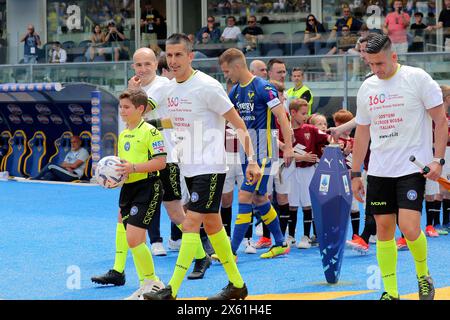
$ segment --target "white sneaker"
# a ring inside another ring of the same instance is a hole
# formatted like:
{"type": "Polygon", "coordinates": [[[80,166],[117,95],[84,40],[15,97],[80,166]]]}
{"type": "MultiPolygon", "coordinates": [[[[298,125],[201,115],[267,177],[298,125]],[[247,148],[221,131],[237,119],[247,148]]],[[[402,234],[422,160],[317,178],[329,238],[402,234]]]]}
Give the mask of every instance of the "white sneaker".
{"type": "Polygon", "coordinates": [[[167,253],[162,243],[163,242],[156,242],[151,245],[151,251],[154,256],[166,256],[167,254],[167,253]]]}
{"type": "Polygon", "coordinates": [[[244,242],[245,248],[245,253],[248,254],[256,254],[256,250],[255,246],[253,242],[250,238],[245,238],[243,242],[244,242]]]}
{"type": "Polygon", "coordinates": [[[256,235],[260,237],[263,235],[263,222],[260,223],[256,226],[255,231],[256,235]]]}
{"type": "Polygon", "coordinates": [[[143,294],[149,292],[155,292],[165,287],[165,286],[161,281],[157,280],[144,279],[144,281],[142,285],[131,295],[130,296],[125,298],[124,300],[144,300],[143,298],[143,294]]]}
{"type": "Polygon", "coordinates": [[[289,235],[286,239],[287,244],[291,247],[295,246],[296,244],[296,239],[293,237],[289,235]]]}
{"type": "Polygon", "coordinates": [[[377,241],[377,236],[375,235],[371,235],[369,238],[369,243],[375,244],[377,241]]]}
{"type": "Polygon", "coordinates": [[[297,244],[297,248],[302,249],[307,249],[311,248],[311,241],[309,237],[307,236],[302,236],[302,237],[298,243],[297,244]]]}
{"type": "Polygon", "coordinates": [[[173,239],[169,238],[168,245],[169,250],[175,251],[179,251],[179,250],[181,246],[181,239],[175,240],[171,240],[173,239]]]}

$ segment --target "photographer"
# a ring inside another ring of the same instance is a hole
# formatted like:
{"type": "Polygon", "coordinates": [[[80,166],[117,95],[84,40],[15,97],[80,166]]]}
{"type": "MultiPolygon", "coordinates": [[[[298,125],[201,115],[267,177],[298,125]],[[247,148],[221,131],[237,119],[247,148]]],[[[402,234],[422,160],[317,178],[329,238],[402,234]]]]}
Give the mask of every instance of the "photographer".
{"type": "Polygon", "coordinates": [[[31,24],[30,23],[27,27],[27,33],[21,38],[20,42],[24,42],[24,63],[28,64],[29,63],[33,64],[37,63],[38,54],[37,53],[38,48],[41,44],[40,36],[35,32],[35,27],[31,24]]]}
{"type": "Polygon", "coordinates": [[[119,61],[120,52],[123,48],[119,42],[123,42],[126,38],[121,29],[119,29],[113,21],[112,21],[108,23],[108,32],[105,38],[105,42],[110,44],[111,50],[112,52],[113,50],[114,57],[114,61],[119,61]]]}
{"type": "Polygon", "coordinates": [[[392,43],[392,50],[400,54],[408,52],[407,29],[410,23],[410,17],[407,13],[403,11],[403,2],[400,0],[395,0],[393,6],[394,11],[390,13],[386,16],[385,23],[383,27],[383,31],[390,39],[392,43]]]}

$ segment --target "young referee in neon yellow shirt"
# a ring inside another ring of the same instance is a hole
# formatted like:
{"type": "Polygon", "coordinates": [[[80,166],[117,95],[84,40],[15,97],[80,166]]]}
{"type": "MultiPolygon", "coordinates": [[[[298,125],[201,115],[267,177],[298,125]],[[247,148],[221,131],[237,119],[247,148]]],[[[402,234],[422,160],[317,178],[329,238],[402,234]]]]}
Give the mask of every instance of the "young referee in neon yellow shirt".
{"type": "Polygon", "coordinates": [[[147,106],[147,95],[142,89],[128,89],[119,96],[120,102],[120,115],[127,127],[121,132],[118,142],[118,155],[123,162],[120,166],[119,172],[128,175],[127,179],[121,189],[119,203],[122,222],[126,230],[126,238],[132,254],[137,273],[141,283],[139,288],[130,296],[126,299],[135,300],[141,298],[143,293],[154,291],[164,288],[164,285],[155,274],[154,265],[151,252],[146,244],[146,234],[153,216],[160,210],[163,194],[162,184],[159,178],[159,171],[166,167],[166,153],[163,137],[159,130],[144,121],[142,116],[147,106]]]}

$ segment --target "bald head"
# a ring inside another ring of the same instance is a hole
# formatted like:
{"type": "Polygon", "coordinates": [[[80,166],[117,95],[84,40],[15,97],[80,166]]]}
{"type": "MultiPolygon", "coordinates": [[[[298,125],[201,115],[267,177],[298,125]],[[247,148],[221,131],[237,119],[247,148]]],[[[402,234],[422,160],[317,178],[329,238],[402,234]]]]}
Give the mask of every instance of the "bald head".
{"type": "Polygon", "coordinates": [[[250,64],[249,68],[251,73],[256,76],[263,78],[263,79],[267,79],[267,67],[265,63],[261,60],[253,60],[250,64]]]}
{"type": "Polygon", "coordinates": [[[134,78],[137,82],[139,79],[139,85],[144,86],[150,83],[155,79],[158,62],[156,58],[155,54],[153,50],[149,48],[140,48],[136,50],[133,56],[133,62],[132,66],[135,71],[135,76],[134,78]]]}
{"type": "Polygon", "coordinates": [[[142,59],[154,61],[156,62],[157,61],[156,56],[153,50],[149,48],[143,47],[145,48],[140,48],[136,50],[133,56],[133,60],[135,63],[137,59],[142,59]]]}

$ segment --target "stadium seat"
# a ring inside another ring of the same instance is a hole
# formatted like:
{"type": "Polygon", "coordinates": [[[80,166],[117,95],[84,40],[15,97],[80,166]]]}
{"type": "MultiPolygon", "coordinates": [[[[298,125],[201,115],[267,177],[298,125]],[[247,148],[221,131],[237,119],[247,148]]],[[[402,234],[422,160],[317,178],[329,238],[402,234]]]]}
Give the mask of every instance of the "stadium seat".
{"type": "Polygon", "coordinates": [[[92,163],[92,155],[89,155],[88,159],[86,160],[86,164],[84,172],[84,174],[81,179],[82,180],[90,180],[94,175],[92,163]]]}
{"type": "Polygon", "coordinates": [[[5,171],[4,166],[4,164],[6,157],[12,150],[9,144],[9,140],[11,139],[11,133],[8,131],[3,131],[0,135],[0,172],[5,171]]]}
{"type": "Polygon", "coordinates": [[[93,62],[101,62],[106,61],[105,56],[103,55],[98,55],[94,57],[93,62]]]}
{"type": "Polygon", "coordinates": [[[23,177],[21,170],[23,159],[27,151],[26,144],[27,146],[27,138],[25,132],[22,130],[17,130],[9,141],[10,149],[11,147],[11,152],[6,156],[5,161],[5,170],[8,171],[10,176],[19,177],[23,177]]]}
{"type": "Polygon", "coordinates": [[[117,155],[117,138],[115,134],[110,132],[103,137],[102,146],[102,156],[104,157],[106,156],[117,155]]]}
{"type": "Polygon", "coordinates": [[[79,48],[86,48],[90,46],[91,42],[91,40],[85,40],[81,41],[78,45],[79,48]]]}
{"type": "Polygon", "coordinates": [[[296,55],[295,52],[300,49],[304,47],[303,43],[304,39],[304,31],[297,31],[292,34],[292,38],[291,52],[295,54],[293,55],[296,55]]]}
{"type": "Polygon", "coordinates": [[[79,136],[81,140],[81,147],[85,148],[88,152],[90,155],[91,153],[91,146],[92,136],[91,132],[87,131],[82,131],[79,135],[79,136]]]}
{"type": "Polygon", "coordinates": [[[68,41],[66,41],[62,43],[61,47],[66,50],[72,49],[72,48],[76,47],[76,45],[74,41],[70,40],[68,41]]]}
{"type": "Polygon", "coordinates": [[[203,59],[208,58],[205,54],[199,51],[194,51],[194,59],[203,59]]]}
{"type": "Polygon", "coordinates": [[[249,51],[245,53],[245,56],[248,57],[259,57],[261,56],[261,52],[258,50],[251,50],[253,51],[249,51]]]}
{"type": "Polygon", "coordinates": [[[293,54],[295,56],[300,56],[309,55],[309,49],[305,47],[301,47],[297,49],[296,49],[293,54]]]}
{"type": "Polygon", "coordinates": [[[86,61],[84,56],[82,55],[77,55],[79,56],[75,56],[73,60],[73,62],[84,62],[86,61]]]}
{"type": "Polygon", "coordinates": [[[38,175],[42,168],[42,161],[45,156],[47,151],[46,142],[46,137],[43,131],[36,131],[32,138],[28,142],[28,147],[30,152],[26,158],[24,162],[23,173],[27,176],[34,177],[38,175]]]}
{"type": "Polygon", "coordinates": [[[271,57],[278,56],[283,56],[283,50],[280,48],[274,48],[270,49],[270,50],[266,52],[265,56],[271,57]]]}
{"type": "Polygon", "coordinates": [[[72,133],[68,131],[67,131],[62,134],[60,138],[59,138],[54,141],[55,148],[55,152],[49,159],[48,163],[59,164],[61,164],[64,160],[67,154],[71,149],[71,141],[72,133]]]}

